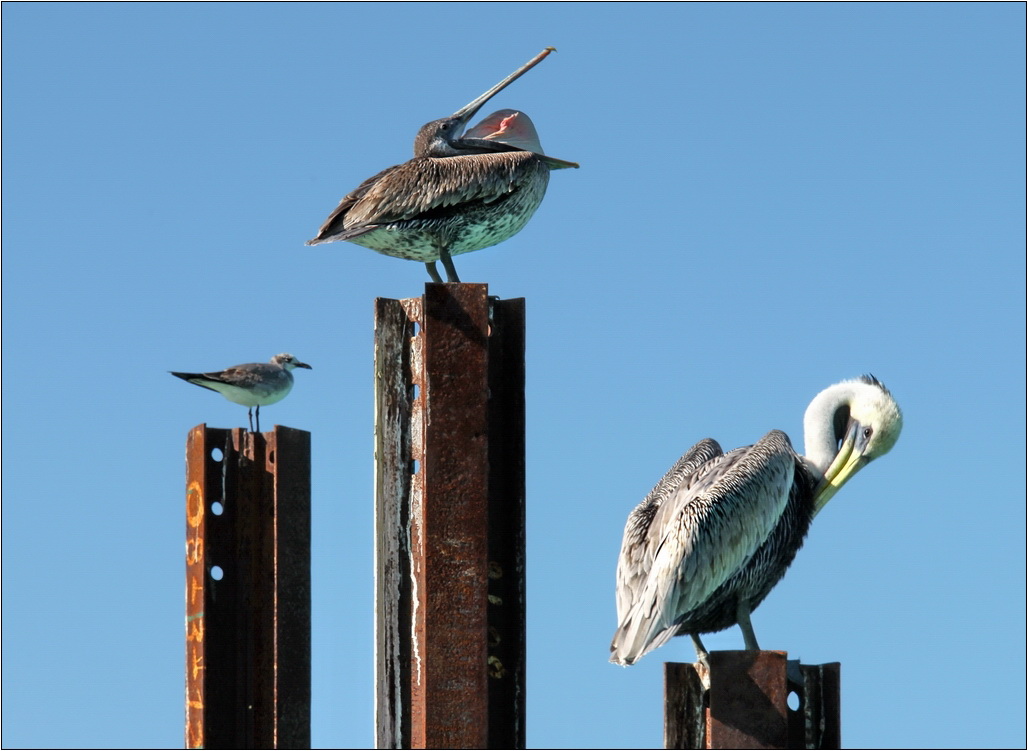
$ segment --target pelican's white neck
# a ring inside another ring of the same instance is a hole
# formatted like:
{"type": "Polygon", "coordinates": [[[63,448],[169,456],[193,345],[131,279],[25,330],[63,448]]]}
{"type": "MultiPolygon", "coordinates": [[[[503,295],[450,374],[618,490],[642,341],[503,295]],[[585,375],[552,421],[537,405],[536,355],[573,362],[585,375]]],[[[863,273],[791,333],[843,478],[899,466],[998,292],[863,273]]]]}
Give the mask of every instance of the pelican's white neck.
{"type": "MultiPolygon", "coordinates": [[[[836,416],[840,408],[850,405],[854,399],[859,382],[847,381],[829,387],[820,392],[809,405],[804,415],[804,428],[805,458],[822,474],[828,469],[838,452],[838,441],[840,436],[836,432],[836,416]]],[[[839,428],[845,429],[845,422],[839,428]]]]}

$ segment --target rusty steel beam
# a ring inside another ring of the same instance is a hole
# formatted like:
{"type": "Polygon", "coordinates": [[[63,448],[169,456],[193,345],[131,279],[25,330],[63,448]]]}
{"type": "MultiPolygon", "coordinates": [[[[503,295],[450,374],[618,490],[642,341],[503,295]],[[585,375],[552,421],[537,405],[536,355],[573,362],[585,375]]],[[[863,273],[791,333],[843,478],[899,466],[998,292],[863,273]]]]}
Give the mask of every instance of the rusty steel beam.
{"type": "Polygon", "coordinates": [[[310,748],[310,436],[306,432],[278,426],[264,434],[199,426],[190,431],[187,442],[186,545],[186,742],[188,748],[310,748]]]}
{"type": "Polygon", "coordinates": [[[707,696],[701,666],[690,664],[664,662],[664,695],[665,699],[664,716],[664,749],[705,749],[707,717],[706,706],[707,696]]]}
{"type": "Polygon", "coordinates": [[[785,652],[716,651],[709,654],[710,671],[709,708],[707,728],[708,744],[711,748],[779,749],[788,747],[786,656],[785,652]]]}
{"type": "Polygon", "coordinates": [[[412,341],[420,314],[420,299],[417,311],[409,311],[402,301],[380,298],[375,303],[375,651],[376,748],[410,748],[410,690],[411,668],[410,639],[411,590],[409,518],[413,468],[411,448],[411,409],[414,393],[411,369],[412,341]]]}
{"type": "Polygon", "coordinates": [[[421,499],[411,516],[411,534],[416,592],[412,646],[412,746],[416,748],[484,748],[488,745],[487,657],[488,514],[487,373],[488,308],[485,285],[466,285],[450,290],[447,285],[426,285],[421,333],[423,368],[419,397],[422,419],[422,457],[415,483],[421,483],[421,499]]]}
{"type": "Polygon", "coordinates": [[[839,716],[839,663],[812,666],[790,663],[785,652],[716,651],[709,654],[709,669],[699,664],[665,663],[665,747],[679,749],[716,749],[739,748],[768,749],[827,749],[840,747],[839,716]],[[789,694],[796,694],[797,709],[789,708],[789,694]]]}
{"type": "Polygon", "coordinates": [[[399,301],[379,299],[376,303],[376,737],[379,748],[516,748],[524,745],[524,301],[490,301],[485,284],[428,284],[423,298],[399,301]]]}
{"type": "Polygon", "coordinates": [[[526,697],[525,477],[525,299],[494,301],[489,342],[489,374],[488,451],[489,455],[488,624],[489,727],[488,748],[526,748],[526,697]]]}
{"type": "Polygon", "coordinates": [[[841,704],[840,700],[841,680],[841,664],[836,662],[817,665],[799,665],[798,682],[790,681],[790,690],[796,693],[799,699],[799,708],[789,711],[790,748],[821,749],[841,749],[841,704]]]}

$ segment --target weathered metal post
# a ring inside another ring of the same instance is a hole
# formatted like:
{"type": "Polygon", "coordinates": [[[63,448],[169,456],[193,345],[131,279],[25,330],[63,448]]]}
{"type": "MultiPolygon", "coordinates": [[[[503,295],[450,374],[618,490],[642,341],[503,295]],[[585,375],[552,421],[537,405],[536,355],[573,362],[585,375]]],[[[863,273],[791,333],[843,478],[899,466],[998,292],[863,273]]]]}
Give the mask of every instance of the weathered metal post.
{"type": "Polygon", "coordinates": [[[310,748],[310,433],[279,426],[263,434],[198,426],[190,431],[187,443],[186,545],[186,748],[310,748]]]}
{"type": "Polygon", "coordinates": [[[524,300],[489,300],[485,284],[428,284],[423,298],[376,301],[376,741],[379,748],[523,748],[525,743],[524,300]]]}
{"type": "Polygon", "coordinates": [[[665,663],[665,749],[836,749],[841,748],[839,682],[840,664],[804,665],[788,660],[785,652],[714,651],[709,654],[709,671],[700,664],[665,663]],[[789,707],[789,694],[796,694],[796,709],[789,707]]]}

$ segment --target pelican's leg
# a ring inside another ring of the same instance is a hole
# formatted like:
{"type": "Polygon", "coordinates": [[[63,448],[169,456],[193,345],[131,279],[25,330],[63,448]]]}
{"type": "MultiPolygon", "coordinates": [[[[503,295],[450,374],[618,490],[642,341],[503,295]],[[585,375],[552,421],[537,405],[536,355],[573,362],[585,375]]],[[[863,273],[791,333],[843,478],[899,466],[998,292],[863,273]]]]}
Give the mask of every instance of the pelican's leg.
{"type": "Polygon", "coordinates": [[[437,270],[436,265],[434,261],[430,261],[425,263],[427,269],[430,276],[435,283],[443,283],[443,281],[437,270]]]}
{"type": "Polygon", "coordinates": [[[737,622],[743,634],[745,643],[746,650],[751,651],[760,651],[750,619],[750,609],[747,603],[740,599],[737,604],[737,622]]]}
{"type": "Polygon", "coordinates": [[[695,633],[689,633],[693,643],[697,654],[698,660],[700,663],[709,668],[709,653],[701,641],[699,634],[695,633]]]}
{"type": "Polygon", "coordinates": [[[447,248],[445,247],[440,247],[440,259],[447,274],[447,282],[460,283],[460,280],[455,270],[452,259],[447,248]]]}

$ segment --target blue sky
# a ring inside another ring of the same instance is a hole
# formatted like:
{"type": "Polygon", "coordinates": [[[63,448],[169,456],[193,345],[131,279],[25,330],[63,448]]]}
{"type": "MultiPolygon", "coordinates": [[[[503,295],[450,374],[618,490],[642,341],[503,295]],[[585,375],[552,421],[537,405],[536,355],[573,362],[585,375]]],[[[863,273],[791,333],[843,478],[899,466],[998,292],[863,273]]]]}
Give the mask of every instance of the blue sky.
{"type": "MultiPolygon", "coordinates": [[[[862,747],[1015,747],[1025,744],[1025,437],[1024,4],[534,4],[3,4],[3,746],[181,746],[183,735],[184,443],[192,425],[244,426],[245,409],[170,377],[166,371],[215,369],[288,351],[314,366],[264,419],[313,433],[313,742],[320,747],[372,744],[372,300],[419,296],[425,268],[346,243],[303,247],[341,196],[381,168],[407,160],[418,127],[454,111],[549,44],[559,50],[489,104],[529,112],[548,154],[583,165],[553,174],[546,200],[525,230],[508,242],[455,260],[464,281],[489,282],[491,295],[527,298],[529,679],[528,740],[533,747],[653,747],[661,745],[661,662],[693,660],[689,640],[677,639],[627,670],[608,664],[615,563],[625,516],[685,449],[707,435],[735,448],[778,427],[802,445],[802,411],[824,386],[869,371],[889,385],[905,412],[905,429],[894,451],[860,473],[818,517],[789,574],[753,616],[760,643],[811,663],[842,662],[844,744],[862,747]]],[[[742,648],[738,628],[706,638],[710,649],[742,648]]]]}

